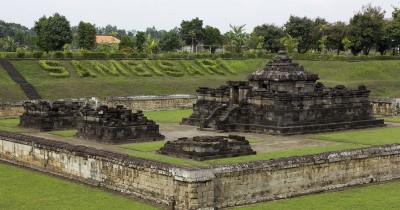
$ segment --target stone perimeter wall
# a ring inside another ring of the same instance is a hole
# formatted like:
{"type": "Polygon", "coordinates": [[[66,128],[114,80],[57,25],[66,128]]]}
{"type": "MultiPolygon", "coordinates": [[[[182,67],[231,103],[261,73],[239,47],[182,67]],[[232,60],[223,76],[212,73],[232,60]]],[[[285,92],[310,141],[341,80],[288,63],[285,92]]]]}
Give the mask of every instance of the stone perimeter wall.
{"type": "Polygon", "coordinates": [[[253,203],[308,194],[339,188],[400,178],[400,144],[388,145],[303,156],[283,158],[265,161],[260,161],[203,168],[189,168],[147,160],[81,146],[75,146],[64,143],[18,134],[13,134],[0,131],[0,160],[6,161],[70,178],[90,184],[115,190],[157,203],[164,204],[176,209],[210,209],[249,204],[253,203]]]}
{"type": "MultiPolygon", "coordinates": [[[[197,101],[197,96],[193,95],[173,95],[151,96],[143,96],[121,97],[106,97],[105,101],[103,101],[106,105],[115,107],[115,106],[120,104],[125,106],[129,109],[136,110],[150,111],[157,110],[166,110],[183,109],[187,109],[192,108],[192,105],[197,101]]],[[[0,102],[0,118],[15,117],[22,115],[24,110],[22,105],[24,101],[19,101],[15,102],[0,102]]],[[[84,99],[63,99],[66,100],[86,100],[84,99]]]]}

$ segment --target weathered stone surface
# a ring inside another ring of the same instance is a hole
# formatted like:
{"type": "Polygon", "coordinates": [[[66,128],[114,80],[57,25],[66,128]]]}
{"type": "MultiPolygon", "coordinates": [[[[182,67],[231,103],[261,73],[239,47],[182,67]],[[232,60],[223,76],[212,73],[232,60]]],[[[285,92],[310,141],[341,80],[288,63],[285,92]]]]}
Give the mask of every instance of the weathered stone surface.
{"type": "Polygon", "coordinates": [[[23,127],[39,129],[45,131],[55,130],[72,129],[76,128],[76,118],[83,103],[82,101],[52,101],[54,102],[45,101],[39,100],[41,101],[29,101],[24,103],[23,106],[25,111],[20,117],[20,126],[23,127]]]}
{"type": "Polygon", "coordinates": [[[316,83],[318,76],[307,71],[301,66],[292,62],[291,58],[283,51],[279,51],[278,55],[270,61],[264,69],[257,70],[248,76],[248,81],[229,81],[228,84],[216,89],[201,87],[197,90],[198,96],[197,102],[193,106],[193,114],[188,118],[182,120],[182,124],[196,125],[203,129],[210,129],[226,131],[235,131],[258,132],[276,134],[296,134],[348,129],[384,126],[383,120],[378,120],[373,117],[372,108],[368,99],[370,91],[363,85],[354,90],[350,90],[339,84],[334,88],[326,88],[322,83],[316,83]]]}
{"type": "Polygon", "coordinates": [[[252,149],[248,141],[242,136],[232,135],[227,136],[197,136],[190,139],[188,138],[180,138],[174,141],[169,141],[161,148],[157,152],[161,154],[200,160],[200,161],[205,160],[221,158],[228,157],[233,157],[256,154],[252,149]]]}
{"type": "Polygon", "coordinates": [[[159,133],[159,126],[153,121],[148,119],[144,116],[142,111],[138,111],[135,113],[121,105],[117,105],[117,107],[109,107],[104,105],[94,109],[86,107],[81,110],[81,115],[78,119],[77,128],[78,129],[77,136],[84,139],[97,141],[105,143],[118,144],[132,142],[136,142],[160,140],[164,139],[164,136],[159,133]]]}
{"type": "Polygon", "coordinates": [[[400,144],[375,146],[367,148],[347,150],[295,157],[291,157],[201,168],[192,168],[164,163],[96,149],[83,146],[77,146],[46,139],[0,131],[0,160],[22,165],[77,180],[89,184],[114,190],[178,209],[209,209],[229,207],[285,198],[374,182],[386,181],[400,178],[400,144]]]}

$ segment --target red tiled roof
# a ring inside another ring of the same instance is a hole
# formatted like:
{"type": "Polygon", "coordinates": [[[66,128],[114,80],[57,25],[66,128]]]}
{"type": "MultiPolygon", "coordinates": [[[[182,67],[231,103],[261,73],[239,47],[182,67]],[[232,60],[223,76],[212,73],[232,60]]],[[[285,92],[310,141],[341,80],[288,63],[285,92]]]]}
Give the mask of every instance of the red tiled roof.
{"type": "Polygon", "coordinates": [[[112,36],[96,36],[96,43],[120,43],[120,40],[112,36]]]}

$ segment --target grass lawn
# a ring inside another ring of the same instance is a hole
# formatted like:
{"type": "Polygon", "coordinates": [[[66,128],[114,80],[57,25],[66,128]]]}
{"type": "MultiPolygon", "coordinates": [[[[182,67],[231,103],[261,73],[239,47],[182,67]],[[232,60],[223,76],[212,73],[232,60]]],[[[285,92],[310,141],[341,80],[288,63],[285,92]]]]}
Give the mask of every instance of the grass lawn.
{"type": "Polygon", "coordinates": [[[19,124],[19,120],[18,118],[14,118],[12,119],[0,119],[0,130],[17,133],[24,133],[31,132],[28,130],[23,128],[19,128],[18,126],[19,124]]]}
{"type": "Polygon", "coordinates": [[[335,192],[328,192],[312,195],[295,198],[279,200],[251,206],[247,206],[234,209],[243,210],[290,210],[294,209],[299,210],[353,210],[378,209],[392,210],[399,209],[400,190],[400,181],[395,181],[397,182],[385,183],[362,187],[353,188],[335,192]]]}
{"type": "Polygon", "coordinates": [[[324,140],[342,142],[358,144],[367,145],[379,145],[396,143],[400,143],[400,127],[394,127],[390,128],[383,128],[363,130],[352,131],[338,132],[333,133],[321,134],[311,135],[310,138],[320,140],[324,140]]]}
{"type": "Polygon", "coordinates": [[[178,123],[182,121],[182,118],[187,117],[189,117],[192,113],[192,109],[183,109],[179,110],[175,110],[155,111],[150,111],[144,112],[144,114],[147,118],[155,121],[158,123],[178,123]]]}
{"type": "Polygon", "coordinates": [[[53,131],[47,132],[51,134],[60,136],[65,137],[72,137],[76,135],[77,131],[76,129],[72,130],[65,130],[57,131],[53,131]]]}
{"type": "Polygon", "coordinates": [[[400,123],[400,116],[395,116],[391,117],[384,117],[380,119],[384,119],[385,122],[400,123]]]}
{"type": "Polygon", "coordinates": [[[61,209],[77,209],[81,210],[92,209],[138,209],[158,209],[149,205],[114,194],[99,190],[88,186],[67,181],[57,178],[48,176],[35,172],[0,163],[0,209],[17,209],[21,210],[26,209],[48,210],[61,209]]]}
{"type": "Polygon", "coordinates": [[[164,146],[165,142],[166,141],[154,141],[154,142],[136,143],[130,144],[126,144],[119,146],[122,148],[129,149],[137,151],[148,152],[155,151],[159,149],[163,146],[164,146]]]}

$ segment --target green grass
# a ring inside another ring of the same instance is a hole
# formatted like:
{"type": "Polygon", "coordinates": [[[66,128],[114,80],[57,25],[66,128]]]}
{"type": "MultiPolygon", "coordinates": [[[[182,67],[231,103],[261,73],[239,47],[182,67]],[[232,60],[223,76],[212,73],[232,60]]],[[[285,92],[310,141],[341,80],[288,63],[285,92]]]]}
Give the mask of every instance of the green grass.
{"type": "Polygon", "coordinates": [[[0,67],[0,101],[13,101],[24,100],[28,99],[27,97],[18,84],[17,84],[11,79],[6,71],[0,67]]]}
{"type": "MultiPolygon", "coordinates": [[[[251,72],[262,66],[266,63],[266,59],[252,59],[250,60],[233,60],[225,61],[227,65],[237,72],[236,76],[232,74],[220,75],[189,75],[182,65],[179,61],[170,61],[175,67],[183,72],[184,76],[180,77],[158,76],[153,73],[152,77],[139,77],[130,72],[128,76],[121,75],[117,76],[104,75],[96,73],[96,78],[80,77],[76,73],[69,61],[59,60],[60,64],[70,73],[70,77],[66,78],[52,78],[48,73],[39,66],[38,61],[30,61],[26,60],[18,61],[17,60],[11,61],[20,72],[36,89],[42,97],[48,99],[90,97],[95,96],[101,98],[108,96],[123,96],[146,95],[181,94],[194,94],[197,88],[201,86],[219,87],[221,85],[226,84],[226,80],[243,80],[251,72]]],[[[79,62],[92,72],[96,72],[88,59],[79,62]]],[[[9,93],[1,91],[0,98],[9,97],[9,93]]],[[[145,67],[143,60],[136,62],[145,67]]],[[[197,65],[192,61],[187,61],[191,65],[197,65]]],[[[107,65],[107,61],[98,61],[101,63],[107,65]]],[[[17,100],[23,97],[13,97],[17,100]]],[[[151,61],[154,65],[157,63],[151,61]]]]}
{"type": "Polygon", "coordinates": [[[296,156],[308,155],[312,154],[316,154],[324,152],[337,151],[341,150],[359,148],[364,146],[355,144],[342,144],[338,145],[333,145],[317,147],[305,148],[291,150],[287,150],[274,152],[263,153],[259,153],[255,155],[243,156],[230,158],[226,158],[203,161],[206,163],[213,165],[229,164],[261,160],[266,160],[285,157],[296,156]]]}
{"type": "Polygon", "coordinates": [[[26,209],[32,210],[36,209],[38,210],[71,209],[119,209],[158,209],[149,205],[114,194],[103,191],[84,185],[70,182],[31,171],[3,164],[0,164],[0,209],[17,209],[21,210],[26,209]]]}
{"type": "Polygon", "coordinates": [[[400,123],[400,116],[396,116],[392,117],[384,117],[380,119],[384,119],[385,122],[400,123]]]}
{"type": "Polygon", "coordinates": [[[148,152],[155,151],[159,149],[163,146],[164,146],[165,142],[166,141],[153,141],[155,142],[138,143],[130,144],[126,144],[119,146],[122,148],[129,149],[137,151],[148,152]]]}
{"type": "Polygon", "coordinates": [[[379,145],[396,143],[400,143],[400,127],[394,127],[390,128],[373,129],[353,131],[339,132],[335,133],[323,134],[311,135],[310,138],[320,140],[334,141],[366,145],[379,145]]]}
{"type": "Polygon", "coordinates": [[[190,109],[184,109],[180,110],[175,110],[155,111],[149,111],[144,113],[147,118],[155,121],[158,123],[178,123],[182,121],[182,118],[187,117],[188,117],[192,114],[192,110],[190,109]]]}
{"type": "Polygon", "coordinates": [[[0,130],[17,133],[26,133],[31,132],[28,130],[23,128],[19,128],[18,126],[19,124],[19,120],[18,118],[14,118],[12,119],[0,119],[0,130]]]}
{"type": "Polygon", "coordinates": [[[299,210],[354,210],[377,209],[392,210],[399,209],[400,190],[400,181],[389,183],[385,183],[369,186],[360,187],[334,192],[328,192],[312,195],[304,196],[296,198],[278,200],[272,202],[268,202],[251,206],[247,206],[234,209],[241,210],[290,210],[294,209],[299,210]]]}
{"type": "Polygon", "coordinates": [[[72,130],[65,130],[57,131],[53,131],[47,132],[51,134],[60,136],[65,137],[72,137],[76,135],[77,131],[76,129],[72,130]]]}

